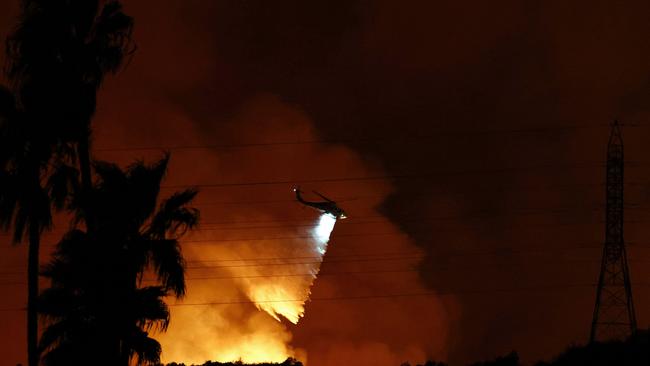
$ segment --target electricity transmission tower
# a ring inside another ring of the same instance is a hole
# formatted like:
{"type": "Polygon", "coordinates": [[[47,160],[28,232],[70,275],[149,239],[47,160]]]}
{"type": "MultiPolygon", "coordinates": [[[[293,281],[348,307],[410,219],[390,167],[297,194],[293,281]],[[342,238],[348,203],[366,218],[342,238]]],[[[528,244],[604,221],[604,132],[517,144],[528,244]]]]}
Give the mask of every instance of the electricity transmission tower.
{"type": "Polygon", "coordinates": [[[635,333],[637,328],[631,288],[631,284],[623,235],[624,203],[624,165],[623,142],[618,122],[613,123],[608,145],[606,169],[606,231],[600,272],[593,316],[590,338],[590,342],[612,339],[624,339],[635,333]]]}

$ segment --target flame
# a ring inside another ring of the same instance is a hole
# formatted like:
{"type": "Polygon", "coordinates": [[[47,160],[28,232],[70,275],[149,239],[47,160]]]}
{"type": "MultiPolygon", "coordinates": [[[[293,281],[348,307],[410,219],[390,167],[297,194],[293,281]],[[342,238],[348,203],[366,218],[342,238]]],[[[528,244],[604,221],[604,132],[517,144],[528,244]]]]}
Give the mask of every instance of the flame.
{"type": "Polygon", "coordinates": [[[275,319],[281,322],[280,315],[287,319],[294,324],[297,324],[299,320],[304,314],[304,303],[309,295],[309,291],[305,294],[301,294],[302,299],[294,301],[280,301],[283,300],[292,300],[295,295],[294,291],[287,289],[283,283],[263,283],[258,285],[251,284],[249,292],[250,299],[255,302],[258,309],[265,311],[275,319]]]}
{"type": "Polygon", "coordinates": [[[222,362],[241,361],[245,363],[282,362],[289,357],[298,357],[302,360],[306,360],[306,354],[301,350],[289,346],[292,336],[281,324],[272,320],[264,313],[257,311],[249,312],[237,307],[228,308],[218,307],[208,308],[173,308],[173,318],[174,334],[159,334],[158,338],[163,344],[163,362],[181,361],[187,364],[202,364],[208,360],[222,362]]]}

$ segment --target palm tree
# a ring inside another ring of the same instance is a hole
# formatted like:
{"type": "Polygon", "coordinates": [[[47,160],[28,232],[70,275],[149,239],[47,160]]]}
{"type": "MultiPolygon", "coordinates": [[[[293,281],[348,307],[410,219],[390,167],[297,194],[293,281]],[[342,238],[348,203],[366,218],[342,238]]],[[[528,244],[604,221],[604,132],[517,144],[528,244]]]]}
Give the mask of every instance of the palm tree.
{"type": "Polygon", "coordinates": [[[80,198],[91,202],[72,202],[71,207],[76,215],[77,226],[86,221],[86,211],[80,208],[90,203],[94,208],[95,229],[91,231],[74,228],[59,243],[53,259],[41,273],[52,281],[52,286],[41,294],[39,310],[46,318],[48,325],[42,336],[40,347],[45,365],[86,365],[91,360],[109,365],[127,365],[134,359],[138,365],[157,364],[161,351],[159,343],[147,335],[153,330],[165,331],[169,323],[169,311],[162,299],[169,294],[181,298],[185,293],[185,266],[178,239],[198,223],[198,211],[188,206],[198,192],[192,189],[175,193],[158,205],[160,185],[166,171],[169,159],[168,155],[157,163],[148,166],[140,161],[123,170],[112,163],[95,163],[94,169],[98,178],[90,195],[80,198]],[[142,282],[146,272],[155,274],[157,285],[143,287],[142,282]]]}
{"type": "Polygon", "coordinates": [[[5,231],[13,230],[13,243],[21,243],[26,236],[29,242],[28,249],[28,300],[27,315],[28,337],[28,354],[31,355],[30,363],[35,361],[37,334],[37,315],[35,303],[38,293],[38,277],[40,234],[51,226],[50,198],[46,189],[41,183],[48,169],[47,165],[52,152],[49,145],[42,144],[30,137],[30,124],[22,120],[23,115],[16,107],[12,93],[6,89],[0,88],[0,125],[0,143],[3,147],[0,151],[0,228],[5,231]]]}
{"type": "Polygon", "coordinates": [[[92,0],[24,0],[22,6],[21,22],[15,32],[7,41],[8,62],[7,75],[17,89],[20,103],[29,114],[29,118],[39,122],[39,133],[48,136],[56,136],[59,140],[76,144],[84,191],[91,189],[90,154],[89,149],[90,125],[96,106],[96,93],[107,73],[119,71],[124,61],[135,49],[131,41],[133,19],[122,12],[121,2],[113,0],[106,1],[92,0]]]}
{"type": "Polygon", "coordinates": [[[30,366],[38,366],[37,340],[38,327],[34,301],[38,293],[38,257],[40,233],[51,225],[51,215],[47,198],[47,188],[40,183],[49,176],[60,176],[71,171],[66,164],[75,162],[78,157],[84,191],[91,190],[90,154],[89,149],[90,122],[95,110],[96,93],[106,73],[119,71],[125,57],[133,51],[131,44],[132,19],[124,14],[118,1],[106,1],[100,8],[98,0],[23,0],[21,19],[16,30],[7,40],[7,60],[6,75],[12,86],[11,98],[7,97],[7,89],[1,92],[0,112],[3,116],[3,131],[1,144],[8,144],[11,148],[2,148],[0,160],[2,171],[1,224],[5,230],[13,229],[15,241],[20,242],[26,235],[29,239],[28,280],[28,362],[30,366]],[[64,168],[59,172],[52,171],[51,166],[64,168]]]}

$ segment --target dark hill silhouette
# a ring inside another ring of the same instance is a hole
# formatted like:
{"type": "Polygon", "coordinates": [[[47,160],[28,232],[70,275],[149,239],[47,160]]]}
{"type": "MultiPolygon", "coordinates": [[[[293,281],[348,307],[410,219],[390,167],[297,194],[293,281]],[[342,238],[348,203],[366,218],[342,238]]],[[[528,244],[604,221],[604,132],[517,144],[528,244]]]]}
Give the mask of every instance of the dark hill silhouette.
{"type": "Polygon", "coordinates": [[[518,366],[520,365],[519,361],[519,357],[517,353],[513,351],[509,354],[505,356],[501,356],[489,361],[485,361],[473,363],[469,366],[518,366]]]}
{"type": "Polygon", "coordinates": [[[570,366],[625,366],[650,365],[650,330],[644,330],[638,331],[636,335],[623,342],[621,341],[614,341],[602,343],[598,342],[584,346],[573,346],[569,348],[550,362],[539,362],[535,366],[570,366]]]}
{"type": "MultiPolygon", "coordinates": [[[[624,341],[597,342],[585,345],[573,345],[550,361],[541,361],[535,364],[535,366],[643,366],[650,365],[650,330],[639,330],[636,335],[624,341]]],[[[505,356],[498,357],[489,361],[483,361],[470,364],[469,366],[517,366],[521,365],[517,352],[512,352],[505,356]]],[[[426,363],[416,366],[448,366],[444,363],[439,363],[432,361],[427,361],[426,363]]],[[[409,362],[401,365],[404,366],[410,366],[409,362]]]]}
{"type": "MultiPolygon", "coordinates": [[[[428,361],[423,364],[418,364],[415,366],[449,366],[445,363],[441,362],[429,361],[428,361]]],[[[406,363],[404,363],[400,366],[410,366],[410,365],[407,361],[406,363]]]]}
{"type": "MultiPolygon", "coordinates": [[[[519,357],[517,353],[513,351],[509,354],[505,356],[501,356],[489,361],[483,361],[470,364],[469,366],[519,366],[519,357]]],[[[428,361],[423,364],[418,364],[415,366],[448,366],[448,364],[442,362],[428,361]]],[[[410,363],[404,363],[400,366],[410,366],[410,363]]]]}

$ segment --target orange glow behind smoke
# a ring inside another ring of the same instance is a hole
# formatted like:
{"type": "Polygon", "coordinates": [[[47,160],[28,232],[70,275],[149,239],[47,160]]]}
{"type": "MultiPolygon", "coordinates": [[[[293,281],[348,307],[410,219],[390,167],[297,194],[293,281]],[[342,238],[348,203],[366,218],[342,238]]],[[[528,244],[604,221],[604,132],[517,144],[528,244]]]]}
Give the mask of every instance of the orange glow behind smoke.
{"type": "Polygon", "coordinates": [[[157,337],[164,347],[163,357],[165,362],[179,361],[188,364],[202,364],[208,360],[226,362],[240,360],[247,363],[272,362],[281,362],[290,357],[298,357],[305,358],[305,354],[288,346],[292,336],[281,324],[273,320],[269,321],[269,317],[264,313],[256,310],[250,311],[240,311],[233,307],[216,306],[199,308],[183,307],[172,309],[173,322],[176,326],[166,334],[162,334],[157,337]]]}
{"type": "MultiPolygon", "coordinates": [[[[389,313],[396,319],[424,314],[419,310],[403,311],[402,307],[412,303],[389,299],[378,302],[308,302],[312,290],[318,298],[346,296],[360,292],[397,292],[418,281],[415,273],[389,277],[372,275],[323,276],[316,282],[326,250],[332,257],[379,252],[412,252],[416,249],[407,238],[397,237],[378,241],[376,237],[346,236],[371,230],[400,232],[375,209],[392,190],[388,181],[377,180],[329,184],[315,187],[340,202],[351,216],[339,225],[328,249],[327,242],[337,220],[294,202],[290,185],[268,185],[201,189],[196,205],[202,216],[201,226],[182,240],[183,254],[188,262],[187,295],[176,307],[170,298],[171,322],[168,332],[154,335],[163,347],[162,361],[201,364],[207,361],[281,362],[292,356],[306,363],[309,349],[312,365],[335,365],[346,359],[361,358],[363,354],[377,355],[372,345],[382,344],[382,359],[392,365],[432,348],[437,355],[444,345],[446,330],[444,311],[437,298],[426,304],[427,314],[433,309],[434,316],[418,320],[424,329],[420,333],[396,334],[396,328],[387,329],[373,317],[389,313]],[[420,334],[428,334],[432,328],[440,335],[430,347],[420,347],[420,334]],[[370,227],[356,225],[354,221],[364,217],[373,217],[381,222],[370,227]],[[248,202],[235,205],[222,202],[248,202]],[[333,334],[326,339],[319,334],[333,334]],[[299,300],[286,302],[276,300],[299,300]]],[[[289,145],[261,151],[257,148],[229,150],[178,150],[173,153],[166,185],[190,185],[197,182],[206,183],[317,179],[323,177],[376,176],[384,174],[381,167],[344,146],[315,144],[297,147],[289,145]]],[[[262,136],[269,141],[308,141],[318,139],[310,119],[300,110],[269,95],[257,95],[241,107],[241,111],[218,125],[219,141],[256,141],[262,136]]],[[[186,113],[167,103],[148,107],[157,114],[151,117],[160,122],[159,136],[152,142],[150,129],[134,130],[131,125],[110,124],[111,128],[102,130],[106,139],[140,145],[154,145],[164,141],[176,141],[180,135],[184,139],[173,144],[207,144],[186,113]]],[[[357,270],[393,269],[394,263],[351,263],[326,262],[328,272],[353,272],[357,270]]],[[[119,100],[122,107],[135,103],[129,98],[119,100]]],[[[156,151],[141,157],[147,160],[159,157],[156,151]]],[[[400,269],[412,264],[400,262],[400,269]]],[[[111,160],[114,156],[99,157],[111,160]]],[[[404,325],[408,319],[397,322],[404,325]]]]}

